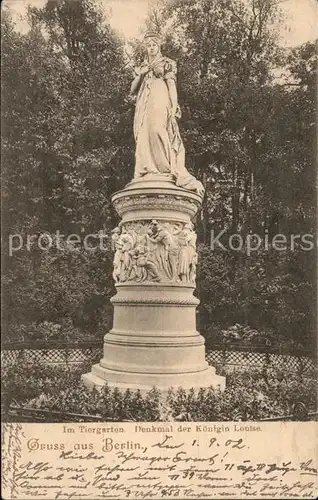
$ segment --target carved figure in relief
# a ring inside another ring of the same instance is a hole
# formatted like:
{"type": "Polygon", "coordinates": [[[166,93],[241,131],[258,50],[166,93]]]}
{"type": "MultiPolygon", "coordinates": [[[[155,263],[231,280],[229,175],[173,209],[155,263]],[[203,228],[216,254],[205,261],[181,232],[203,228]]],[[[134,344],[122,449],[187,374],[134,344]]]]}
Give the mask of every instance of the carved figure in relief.
{"type": "Polygon", "coordinates": [[[183,228],[178,235],[178,241],[180,249],[179,249],[178,272],[179,279],[184,283],[189,281],[190,271],[190,264],[191,260],[189,242],[189,224],[185,224],[183,228]]]}
{"type": "Polygon", "coordinates": [[[191,264],[190,273],[190,283],[195,284],[196,280],[196,268],[198,261],[198,256],[197,251],[194,256],[191,264]]]}
{"type": "Polygon", "coordinates": [[[138,282],[142,282],[146,280],[153,281],[160,281],[160,278],[156,264],[153,262],[149,256],[149,251],[146,247],[138,246],[131,252],[133,262],[131,274],[129,279],[131,279],[138,282]]]}
{"type": "Polygon", "coordinates": [[[192,223],[160,223],[153,219],[150,223],[135,222],[127,223],[116,228],[112,232],[112,248],[114,252],[114,264],[113,277],[116,282],[134,281],[139,282],[150,281],[195,283],[197,258],[196,245],[197,236],[193,229],[192,223]]]}
{"type": "Polygon", "coordinates": [[[190,282],[192,283],[195,278],[196,252],[196,235],[193,229],[192,223],[186,223],[181,230],[177,231],[179,248],[178,269],[178,275],[181,282],[185,283],[190,282]]]}
{"type": "Polygon", "coordinates": [[[189,231],[189,237],[188,241],[190,256],[190,265],[189,276],[189,280],[191,283],[195,283],[196,277],[196,266],[198,262],[198,255],[196,249],[197,236],[194,230],[193,229],[193,225],[191,222],[188,229],[189,231]]]}
{"type": "Polygon", "coordinates": [[[170,280],[178,281],[178,276],[177,272],[178,264],[178,254],[179,250],[177,242],[173,236],[169,231],[166,226],[160,226],[156,220],[153,220],[151,224],[151,235],[149,235],[150,241],[157,243],[155,251],[155,255],[160,266],[164,272],[170,280]]]}
{"type": "Polygon", "coordinates": [[[121,266],[120,281],[126,281],[130,275],[132,264],[131,254],[130,253],[134,246],[134,240],[131,234],[129,234],[126,228],[122,226],[121,230],[121,234],[119,240],[121,247],[121,254],[120,258],[121,262],[121,266]]]}
{"type": "Polygon", "coordinates": [[[116,283],[120,280],[122,263],[122,258],[121,260],[122,252],[122,243],[120,239],[120,235],[121,231],[119,227],[117,227],[112,230],[111,242],[111,246],[113,253],[114,251],[113,266],[113,278],[116,283]]]}

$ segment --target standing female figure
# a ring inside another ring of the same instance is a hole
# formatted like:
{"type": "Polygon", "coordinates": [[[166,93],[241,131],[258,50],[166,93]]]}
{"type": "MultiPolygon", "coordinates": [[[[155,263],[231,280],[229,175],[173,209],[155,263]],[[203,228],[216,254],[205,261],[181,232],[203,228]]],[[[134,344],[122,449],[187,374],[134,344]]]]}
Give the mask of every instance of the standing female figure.
{"type": "Polygon", "coordinates": [[[134,135],[136,143],[135,164],[135,180],[148,173],[157,174],[171,174],[177,186],[203,194],[203,185],[185,169],[185,152],[176,119],[180,117],[176,85],[176,77],[177,69],[174,61],[162,55],[160,48],[160,39],[156,33],[148,32],[144,38],[144,44],[147,54],[146,58],[139,68],[134,69],[136,74],[131,87],[131,94],[137,94],[134,122],[134,135]]]}

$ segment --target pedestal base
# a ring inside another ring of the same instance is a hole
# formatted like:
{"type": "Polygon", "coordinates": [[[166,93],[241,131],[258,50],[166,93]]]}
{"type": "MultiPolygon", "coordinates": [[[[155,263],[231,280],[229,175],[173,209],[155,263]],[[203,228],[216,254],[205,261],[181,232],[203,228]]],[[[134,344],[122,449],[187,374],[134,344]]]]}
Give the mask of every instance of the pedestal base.
{"type": "Polygon", "coordinates": [[[129,389],[147,392],[155,387],[165,393],[171,388],[197,389],[211,387],[225,389],[225,377],[218,376],[205,360],[205,341],[196,328],[196,311],[199,301],[194,295],[197,263],[196,236],[192,222],[202,202],[202,196],[175,186],[169,177],[153,174],[131,183],[112,197],[115,209],[123,219],[112,234],[112,244],[115,251],[113,276],[116,282],[117,293],[111,300],[114,307],[113,329],[104,337],[104,354],[98,365],[93,366],[91,372],[82,376],[86,386],[100,388],[107,383],[111,387],[116,387],[122,390],[129,389]]]}
{"type": "Polygon", "coordinates": [[[169,389],[176,390],[181,387],[186,390],[192,388],[195,390],[208,387],[219,388],[222,392],[225,388],[226,378],[215,374],[215,368],[208,366],[200,372],[179,374],[149,374],[129,372],[120,372],[106,369],[97,364],[92,366],[92,372],[82,375],[82,380],[87,388],[91,389],[95,388],[99,390],[107,383],[110,388],[117,388],[123,391],[127,389],[134,391],[139,390],[144,394],[148,392],[154,387],[158,389],[165,395],[169,389]]]}

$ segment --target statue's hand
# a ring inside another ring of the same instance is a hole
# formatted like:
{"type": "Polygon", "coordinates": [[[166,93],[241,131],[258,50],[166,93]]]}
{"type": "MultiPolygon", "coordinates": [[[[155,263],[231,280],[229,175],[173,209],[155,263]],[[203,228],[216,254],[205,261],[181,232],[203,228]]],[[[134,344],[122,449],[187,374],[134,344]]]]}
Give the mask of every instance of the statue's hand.
{"type": "Polygon", "coordinates": [[[179,105],[175,106],[177,107],[172,107],[170,110],[169,114],[169,118],[176,119],[182,118],[181,117],[181,110],[179,105]]]}
{"type": "Polygon", "coordinates": [[[139,69],[139,75],[145,75],[149,70],[149,65],[147,64],[142,64],[139,69]]]}
{"type": "Polygon", "coordinates": [[[181,109],[178,103],[175,114],[175,117],[178,119],[180,119],[182,115],[181,109]]]}
{"type": "Polygon", "coordinates": [[[172,119],[176,118],[176,108],[171,108],[169,111],[168,116],[171,120],[172,119]]]}

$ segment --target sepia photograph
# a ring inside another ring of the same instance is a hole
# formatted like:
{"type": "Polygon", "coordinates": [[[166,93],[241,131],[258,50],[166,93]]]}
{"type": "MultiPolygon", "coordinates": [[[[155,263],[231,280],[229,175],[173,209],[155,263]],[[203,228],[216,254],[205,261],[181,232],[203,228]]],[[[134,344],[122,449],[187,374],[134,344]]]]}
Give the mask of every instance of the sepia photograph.
{"type": "MultiPolygon", "coordinates": [[[[130,423],[136,434],[159,431],[157,448],[166,448],[172,426],[195,423],[197,432],[225,433],[227,424],[238,430],[257,432],[261,423],[317,421],[316,282],[317,245],[316,240],[316,75],[317,3],[313,0],[7,0],[2,3],[2,382],[2,424],[52,423],[79,424],[81,436],[91,433],[90,423],[107,423],[107,430],[120,423],[130,423]]],[[[308,475],[318,474],[309,461],[303,468],[308,475]]],[[[114,447],[111,437],[103,443],[106,453],[114,447]]],[[[76,497],[57,493],[54,499],[76,497]]],[[[171,497],[160,490],[155,498],[171,497]]],[[[100,498],[127,498],[124,494],[100,498]]]]}

